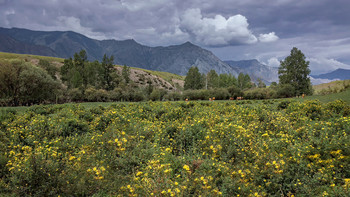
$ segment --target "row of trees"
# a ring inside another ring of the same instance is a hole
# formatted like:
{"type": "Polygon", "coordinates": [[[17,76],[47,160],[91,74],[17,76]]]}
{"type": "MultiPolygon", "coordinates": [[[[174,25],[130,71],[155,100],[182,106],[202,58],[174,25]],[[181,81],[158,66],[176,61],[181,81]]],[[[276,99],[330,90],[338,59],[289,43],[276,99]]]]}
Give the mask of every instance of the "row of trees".
{"type": "MultiPolygon", "coordinates": [[[[282,97],[286,97],[299,96],[303,94],[312,95],[312,87],[309,76],[310,72],[309,66],[309,62],[305,60],[305,56],[301,51],[294,47],[291,51],[291,54],[282,61],[278,71],[279,75],[279,85],[275,82],[271,83],[270,87],[267,88],[264,82],[260,78],[255,85],[251,80],[250,76],[247,74],[240,73],[237,78],[230,74],[222,74],[218,75],[213,69],[206,74],[200,74],[198,67],[191,67],[188,72],[185,79],[184,89],[187,90],[213,89],[226,88],[231,97],[244,96],[251,99],[277,98],[282,97]]],[[[193,94],[198,94],[198,90],[197,92],[193,94]]],[[[223,90],[217,90],[221,92],[223,90]]]]}
{"type": "Polygon", "coordinates": [[[101,62],[95,61],[91,62],[87,60],[87,53],[83,50],[73,55],[75,57],[64,60],[63,66],[59,69],[46,60],[40,60],[38,65],[34,65],[29,62],[21,60],[4,60],[0,61],[0,105],[7,106],[27,105],[43,103],[59,103],[75,101],[79,102],[84,101],[126,101],[159,100],[202,99],[207,99],[214,96],[218,99],[225,99],[242,96],[252,99],[260,99],[286,97],[298,96],[302,94],[312,94],[312,89],[310,80],[308,76],[310,74],[309,63],[302,52],[296,48],[293,48],[290,55],[282,61],[279,70],[279,84],[273,82],[268,88],[260,79],[255,85],[247,74],[240,73],[237,78],[230,74],[217,74],[214,69],[206,74],[201,74],[197,67],[190,68],[185,79],[184,88],[184,92],[168,92],[165,90],[154,87],[149,82],[146,88],[142,88],[136,85],[130,78],[130,68],[125,65],[120,73],[113,65],[114,57],[105,55],[101,62]]]}
{"type": "Polygon", "coordinates": [[[104,55],[101,63],[97,61],[89,62],[87,59],[87,55],[85,49],[74,55],[74,59],[71,58],[64,60],[64,64],[61,68],[60,72],[62,81],[68,86],[68,89],[78,88],[84,90],[90,86],[94,87],[98,89],[103,89],[108,91],[112,90],[120,84],[118,83],[125,82],[127,85],[130,81],[130,68],[124,65],[122,72],[122,76],[118,75],[114,67],[114,57],[112,56],[108,57],[106,54],[104,55]]]}
{"type": "Polygon", "coordinates": [[[91,62],[87,60],[86,52],[84,50],[74,54],[74,58],[65,59],[63,65],[60,69],[48,61],[41,58],[37,66],[30,62],[19,59],[5,60],[0,60],[0,106],[9,106],[28,105],[44,103],[59,103],[75,101],[95,101],[122,100],[135,101],[142,100],[141,96],[143,92],[139,91],[137,87],[130,83],[130,67],[124,66],[120,75],[113,65],[114,58],[104,55],[102,62],[95,61],[91,62]]]}
{"type": "MultiPolygon", "coordinates": [[[[200,73],[198,68],[196,67],[191,67],[188,72],[186,76],[184,86],[184,90],[188,90],[190,89],[194,90],[203,89],[228,88],[228,87],[235,86],[241,89],[242,90],[249,88],[250,88],[254,85],[251,80],[250,76],[247,74],[240,73],[237,79],[233,74],[226,74],[226,73],[218,75],[215,70],[211,70],[206,74],[202,74],[200,73]]],[[[264,83],[261,81],[260,79],[261,83],[264,83]]]]}

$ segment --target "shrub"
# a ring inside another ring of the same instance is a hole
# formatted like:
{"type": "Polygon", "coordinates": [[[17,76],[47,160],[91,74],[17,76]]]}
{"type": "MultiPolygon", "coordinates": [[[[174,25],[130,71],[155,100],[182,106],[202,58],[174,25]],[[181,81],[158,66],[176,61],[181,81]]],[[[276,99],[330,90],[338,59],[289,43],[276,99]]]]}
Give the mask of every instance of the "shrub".
{"type": "Polygon", "coordinates": [[[166,94],[167,93],[166,90],[162,89],[160,89],[154,88],[152,92],[149,97],[150,100],[155,101],[159,101],[163,100],[163,98],[166,94]]]}
{"type": "Polygon", "coordinates": [[[343,116],[348,116],[350,113],[350,107],[347,103],[342,100],[337,100],[327,103],[326,108],[327,109],[336,114],[345,115],[343,116]]]}
{"type": "Polygon", "coordinates": [[[82,101],[83,99],[83,94],[81,90],[77,88],[72,88],[74,89],[69,89],[68,91],[68,95],[71,101],[76,102],[82,101]]]}
{"type": "Polygon", "coordinates": [[[294,94],[295,90],[295,88],[290,84],[284,84],[282,85],[280,84],[277,89],[277,97],[280,98],[287,98],[295,96],[294,94]]]}
{"type": "Polygon", "coordinates": [[[165,96],[164,98],[169,101],[177,101],[181,100],[182,96],[179,92],[168,92],[165,96]]]}
{"type": "Polygon", "coordinates": [[[247,99],[268,99],[275,98],[276,96],[276,91],[270,88],[253,88],[255,89],[251,89],[244,92],[244,97],[247,99]]]}
{"type": "Polygon", "coordinates": [[[93,102],[104,102],[109,100],[109,94],[106,90],[102,89],[98,89],[98,90],[94,88],[90,87],[85,90],[85,97],[88,101],[93,102]]]}
{"type": "Polygon", "coordinates": [[[235,86],[231,86],[227,89],[231,98],[232,96],[235,100],[238,96],[239,97],[243,96],[243,93],[239,87],[235,86]]]}

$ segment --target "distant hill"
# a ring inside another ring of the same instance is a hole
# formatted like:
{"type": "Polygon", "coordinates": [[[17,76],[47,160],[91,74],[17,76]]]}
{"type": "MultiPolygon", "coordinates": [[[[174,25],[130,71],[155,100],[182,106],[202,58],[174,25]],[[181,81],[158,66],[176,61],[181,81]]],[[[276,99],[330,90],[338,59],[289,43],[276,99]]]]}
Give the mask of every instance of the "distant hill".
{"type": "Polygon", "coordinates": [[[47,56],[53,56],[53,57],[57,56],[55,52],[51,49],[49,47],[38,45],[24,43],[13,38],[9,36],[0,34],[0,51],[5,52],[19,53],[21,54],[25,53],[32,54],[47,56]]]}
{"type": "Polygon", "coordinates": [[[337,79],[342,80],[350,79],[350,70],[346,69],[340,69],[340,68],[338,69],[328,73],[317,75],[312,75],[313,78],[320,79],[324,79],[333,80],[337,79]]]}
{"type": "Polygon", "coordinates": [[[230,61],[225,61],[225,63],[226,63],[236,70],[237,73],[244,73],[250,75],[250,76],[253,81],[257,81],[259,78],[267,84],[269,84],[272,82],[278,82],[278,68],[272,67],[267,66],[261,63],[257,60],[255,59],[251,59],[253,60],[230,61]]]}

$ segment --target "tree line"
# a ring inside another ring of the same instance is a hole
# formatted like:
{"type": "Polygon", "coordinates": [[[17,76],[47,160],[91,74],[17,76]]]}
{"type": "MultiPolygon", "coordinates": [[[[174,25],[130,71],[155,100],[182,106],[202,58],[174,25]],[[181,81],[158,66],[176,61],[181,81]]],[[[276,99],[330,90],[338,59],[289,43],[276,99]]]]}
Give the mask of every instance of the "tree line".
{"type": "Polygon", "coordinates": [[[79,53],[75,53],[73,57],[66,59],[61,67],[56,66],[44,59],[40,59],[37,65],[31,63],[20,59],[4,60],[0,60],[0,106],[14,106],[53,103],[79,102],[90,101],[139,101],[144,100],[150,96],[154,88],[151,83],[148,88],[149,93],[134,84],[130,78],[130,67],[124,65],[120,73],[116,68],[113,63],[115,57],[104,55],[102,61],[88,61],[87,55],[85,50],[81,50],[79,53]]]}
{"type": "Polygon", "coordinates": [[[104,55],[102,61],[88,61],[86,51],[83,50],[74,54],[73,58],[65,59],[62,66],[58,67],[46,60],[41,59],[37,65],[19,59],[7,60],[0,60],[0,106],[10,106],[29,105],[47,103],[84,102],[88,101],[92,102],[115,101],[171,100],[172,101],[189,99],[192,100],[206,100],[213,97],[217,99],[225,99],[243,97],[246,99],[263,99],[299,96],[303,94],[312,95],[312,88],[309,76],[310,70],[308,67],[309,63],[302,52],[296,48],[293,48],[290,55],[283,60],[279,69],[279,83],[273,82],[268,88],[260,78],[257,83],[253,83],[249,75],[241,73],[236,77],[231,74],[217,74],[214,69],[205,74],[200,73],[197,67],[191,67],[186,76],[183,90],[169,91],[154,86],[151,80],[147,81],[147,86],[143,88],[135,84],[131,78],[130,72],[130,67],[124,65],[120,73],[114,65],[114,57],[110,56],[104,55]]]}
{"type": "Polygon", "coordinates": [[[305,95],[311,95],[313,92],[309,76],[310,73],[309,64],[305,56],[301,51],[294,47],[291,51],[290,55],[280,62],[280,66],[278,71],[279,77],[279,83],[273,81],[268,88],[261,78],[257,80],[256,84],[252,82],[251,77],[247,74],[240,73],[237,78],[230,74],[222,74],[218,75],[215,70],[211,70],[206,74],[200,74],[198,67],[191,67],[186,75],[184,87],[185,93],[189,99],[206,99],[210,97],[223,98],[231,97],[232,98],[243,97],[247,99],[258,99],[281,98],[305,95]]]}

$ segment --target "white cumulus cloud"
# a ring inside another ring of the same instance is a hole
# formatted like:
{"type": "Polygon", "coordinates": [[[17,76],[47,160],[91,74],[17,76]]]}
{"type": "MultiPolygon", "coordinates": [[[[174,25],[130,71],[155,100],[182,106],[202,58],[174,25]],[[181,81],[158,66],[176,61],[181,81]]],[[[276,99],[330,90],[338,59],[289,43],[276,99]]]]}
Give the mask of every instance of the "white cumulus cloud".
{"type": "Polygon", "coordinates": [[[245,16],[239,15],[235,15],[228,18],[227,19],[221,15],[217,15],[212,18],[202,17],[201,10],[197,8],[197,9],[187,9],[181,18],[180,27],[183,31],[188,33],[199,43],[209,46],[224,46],[229,45],[250,44],[255,43],[259,40],[256,37],[248,27],[249,25],[245,16]]]}
{"type": "Polygon", "coordinates": [[[267,65],[271,67],[279,67],[280,65],[280,61],[275,57],[273,57],[269,59],[267,65]]]}
{"type": "Polygon", "coordinates": [[[275,36],[275,32],[271,32],[267,34],[260,34],[259,37],[259,41],[262,42],[273,42],[278,40],[279,38],[276,34],[275,36]]]}
{"type": "Polygon", "coordinates": [[[324,57],[319,57],[315,56],[317,57],[312,57],[307,59],[309,62],[310,60],[310,68],[312,72],[312,74],[321,74],[333,71],[339,68],[348,69],[350,69],[350,65],[345,64],[336,60],[332,58],[329,59],[324,57]]]}

